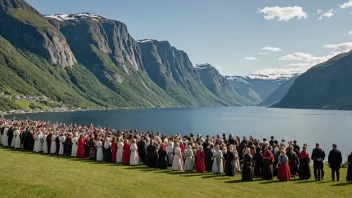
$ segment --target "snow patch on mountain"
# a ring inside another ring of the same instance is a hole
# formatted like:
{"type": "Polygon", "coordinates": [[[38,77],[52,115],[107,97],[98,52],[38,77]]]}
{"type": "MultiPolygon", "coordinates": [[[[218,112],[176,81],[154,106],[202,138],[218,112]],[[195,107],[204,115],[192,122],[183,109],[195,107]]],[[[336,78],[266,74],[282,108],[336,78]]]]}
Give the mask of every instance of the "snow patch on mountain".
{"type": "Polygon", "coordinates": [[[91,19],[95,21],[99,21],[99,19],[104,18],[98,15],[93,13],[84,12],[86,13],[69,14],[59,14],[49,15],[45,15],[45,17],[55,19],[61,21],[79,20],[82,20],[91,19]]]}

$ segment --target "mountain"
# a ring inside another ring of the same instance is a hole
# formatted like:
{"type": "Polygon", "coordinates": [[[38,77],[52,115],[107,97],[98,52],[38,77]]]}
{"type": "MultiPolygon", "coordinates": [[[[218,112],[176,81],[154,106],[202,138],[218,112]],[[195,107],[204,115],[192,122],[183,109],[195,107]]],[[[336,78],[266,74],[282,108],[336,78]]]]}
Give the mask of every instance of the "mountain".
{"type": "Polygon", "coordinates": [[[274,107],[285,108],[329,109],[352,109],[352,66],[351,68],[352,60],[352,51],[346,53],[340,54],[323,63],[317,65],[313,67],[306,72],[297,77],[293,85],[283,99],[278,103],[274,105],[274,107]]]}
{"type": "Polygon", "coordinates": [[[200,76],[203,83],[212,93],[230,105],[241,105],[248,104],[248,102],[240,96],[227,79],[221,75],[220,74],[217,69],[216,69],[212,66],[209,64],[199,64],[201,65],[197,65],[196,70],[200,76]]]}
{"type": "Polygon", "coordinates": [[[145,69],[151,79],[162,89],[180,103],[189,106],[207,106],[230,105],[229,103],[222,100],[216,96],[203,84],[197,71],[193,66],[188,56],[184,51],[176,49],[168,41],[160,41],[148,39],[138,41],[142,56],[142,61],[145,69]]]}
{"type": "Polygon", "coordinates": [[[281,86],[281,84],[287,81],[290,77],[285,76],[281,76],[273,78],[271,76],[259,75],[247,75],[245,76],[227,76],[225,77],[229,80],[231,84],[240,95],[244,98],[245,98],[253,104],[256,105],[265,100],[277,89],[281,86]]]}
{"type": "Polygon", "coordinates": [[[281,84],[282,85],[269,96],[269,97],[259,104],[257,105],[260,106],[270,106],[280,101],[286,95],[288,91],[294,83],[295,79],[299,76],[297,75],[291,78],[287,81],[281,84]]]}

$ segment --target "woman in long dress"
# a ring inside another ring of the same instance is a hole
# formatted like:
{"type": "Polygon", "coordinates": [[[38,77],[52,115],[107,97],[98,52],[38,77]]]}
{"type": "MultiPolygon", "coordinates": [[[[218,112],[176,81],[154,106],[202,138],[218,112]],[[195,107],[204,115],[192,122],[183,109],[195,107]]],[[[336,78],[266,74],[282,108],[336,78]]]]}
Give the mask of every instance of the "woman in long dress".
{"type": "Polygon", "coordinates": [[[272,153],[272,148],[273,147],[269,146],[266,149],[265,153],[264,151],[263,162],[263,179],[266,180],[272,180],[273,178],[273,169],[274,155],[272,153]]]}
{"type": "Polygon", "coordinates": [[[48,136],[46,131],[45,133],[44,131],[43,139],[44,143],[43,141],[43,153],[46,154],[50,151],[48,151],[48,147],[47,136],[48,136]]]}
{"type": "Polygon", "coordinates": [[[233,150],[234,158],[234,170],[235,174],[236,172],[240,172],[241,170],[241,168],[239,160],[239,154],[238,154],[236,145],[234,145],[233,148],[234,152],[233,150]]]}
{"type": "Polygon", "coordinates": [[[226,158],[226,167],[225,165],[226,169],[225,172],[226,174],[224,175],[229,176],[235,176],[234,167],[234,158],[233,149],[233,145],[230,145],[228,151],[227,149],[226,158]]]}
{"type": "Polygon", "coordinates": [[[57,134],[56,133],[54,134],[53,132],[51,139],[51,140],[50,154],[55,154],[56,152],[56,148],[57,150],[56,145],[56,140],[57,134]]]}
{"type": "Polygon", "coordinates": [[[2,143],[4,147],[7,147],[8,145],[8,126],[6,126],[4,130],[4,132],[2,138],[2,143]]]}
{"type": "Polygon", "coordinates": [[[173,170],[177,171],[182,170],[182,153],[178,142],[175,143],[174,154],[172,162],[172,170],[173,170]]]}
{"type": "Polygon", "coordinates": [[[118,148],[116,156],[116,163],[121,163],[122,161],[123,149],[124,144],[123,141],[122,137],[119,141],[118,146],[118,148]]]}
{"type": "Polygon", "coordinates": [[[260,178],[264,175],[262,174],[263,172],[263,156],[261,152],[261,148],[260,147],[256,147],[256,151],[254,155],[253,154],[254,169],[254,173],[253,177],[256,178],[260,178]]]}
{"type": "Polygon", "coordinates": [[[64,145],[66,138],[65,134],[61,134],[59,137],[59,155],[63,155],[64,153],[64,145]]]}
{"type": "Polygon", "coordinates": [[[251,155],[250,154],[250,148],[246,148],[245,151],[243,158],[242,157],[243,162],[242,177],[242,181],[253,181],[253,166],[252,168],[253,159],[251,155]]]}
{"type": "Polygon", "coordinates": [[[104,162],[111,162],[111,153],[112,155],[111,148],[111,144],[109,138],[106,137],[104,141],[104,162]]]}
{"type": "Polygon", "coordinates": [[[16,129],[14,132],[15,139],[14,137],[15,141],[15,145],[14,148],[17,149],[21,148],[21,133],[19,129],[20,128],[16,128],[16,129]]]}
{"type": "Polygon", "coordinates": [[[352,151],[351,153],[348,157],[348,167],[346,179],[347,181],[352,182],[352,151]]]}
{"type": "Polygon", "coordinates": [[[159,163],[159,168],[162,169],[167,169],[168,165],[167,162],[167,158],[166,145],[167,144],[163,143],[160,146],[159,151],[158,149],[159,163]]]}
{"type": "Polygon", "coordinates": [[[123,148],[122,160],[122,164],[125,165],[129,165],[130,159],[130,145],[128,140],[125,140],[123,148]]]}
{"type": "Polygon", "coordinates": [[[140,160],[139,159],[138,148],[136,143],[136,139],[134,139],[133,138],[132,143],[130,146],[131,153],[130,156],[130,165],[134,166],[139,165],[140,160]]]}
{"type": "MultiPolygon", "coordinates": [[[[82,134],[81,134],[77,142],[78,142],[78,145],[76,155],[77,158],[84,158],[85,156],[85,146],[86,142],[82,134]]],[[[94,146],[94,141],[92,142],[93,144],[94,146]]]]}
{"type": "Polygon", "coordinates": [[[194,167],[194,155],[192,150],[192,146],[190,145],[188,145],[187,148],[184,153],[185,157],[184,170],[187,171],[193,171],[194,167]]]}
{"type": "Polygon", "coordinates": [[[299,160],[297,155],[294,151],[294,149],[292,145],[291,144],[288,148],[286,155],[288,157],[289,163],[288,161],[289,165],[291,174],[291,177],[295,177],[296,176],[298,172],[299,160]]]}
{"type": "Polygon", "coordinates": [[[116,140],[116,137],[113,137],[112,140],[111,144],[112,156],[112,163],[116,163],[116,159],[117,155],[118,144],[116,140]]]}
{"type": "Polygon", "coordinates": [[[72,139],[72,149],[71,156],[73,157],[77,157],[78,145],[78,134],[76,133],[74,133],[74,137],[72,139]]]}
{"type": "Polygon", "coordinates": [[[103,145],[101,139],[102,138],[98,138],[98,141],[95,142],[96,148],[97,146],[96,161],[98,162],[102,162],[103,160],[103,148],[102,150],[103,145]]]}
{"type": "Polygon", "coordinates": [[[65,147],[64,151],[64,155],[66,156],[70,156],[72,153],[72,134],[70,131],[67,136],[64,143],[64,149],[65,147]]]}
{"type": "Polygon", "coordinates": [[[205,167],[205,154],[203,150],[203,146],[201,144],[198,148],[197,153],[196,151],[196,156],[195,169],[197,172],[204,173],[206,168],[205,167]]]}
{"type": "Polygon", "coordinates": [[[213,160],[214,158],[213,162],[212,171],[216,174],[220,174],[224,172],[223,167],[223,154],[221,150],[219,149],[219,145],[217,145],[216,144],[215,149],[213,156],[213,160]]]}
{"type": "MultiPolygon", "coordinates": [[[[95,139],[93,135],[89,138],[87,145],[88,143],[89,150],[88,148],[89,152],[88,150],[89,153],[88,156],[90,160],[96,160],[97,146],[96,148],[95,139]]],[[[78,150],[77,151],[78,153],[78,150]]]]}
{"type": "Polygon", "coordinates": [[[280,152],[280,155],[278,159],[279,168],[278,169],[278,176],[277,176],[280,181],[289,181],[291,179],[291,175],[290,170],[288,163],[288,157],[286,156],[286,152],[283,148],[280,152]]]}
{"type": "Polygon", "coordinates": [[[172,165],[172,161],[174,149],[173,144],[170,140],[168,143],[168,145],[166,150],[167,154],[167,162],[169,167],[173,166],[172,165]]]}
{"type": "Polygon", "coordinates": [[[34,139],[35,141],[33,151],[36,152],[40,152],[40,136],[39,131],[34,134],[34,139]]]}
{"type": "Polygon", "coordinates": [[[309,162],[310,164],[310,157],[307,151],[307,148],[305,147],[303,147],[303,149],[301,153],[299,155],[300,164],[299,167],[299,178],[305,180],[307,180],[311,178],[311,172],[309,162]]]}

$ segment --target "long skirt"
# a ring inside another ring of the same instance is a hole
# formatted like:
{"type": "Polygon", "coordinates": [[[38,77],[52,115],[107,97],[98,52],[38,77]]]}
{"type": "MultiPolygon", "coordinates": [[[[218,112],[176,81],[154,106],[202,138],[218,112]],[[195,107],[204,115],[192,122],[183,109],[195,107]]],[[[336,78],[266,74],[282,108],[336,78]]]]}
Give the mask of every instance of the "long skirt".
{"type": "Polygon", "coordinates": [[[268,162],[268,160],[265,160],[263,164],[263,173],[262,178],[265,180],[273,180],[273,165],[268,162]]]}
{"type": "Polygon", "coordinates": [[[307,180],[311,178],[311,172],[309,164],[309,159],[302,159],[301,161],[300,159],[299,174],[299,178],[305,180],[307,180]]]}
{"type": "Polygon", "coordinates": [[[352,164],[349,164],[348,167],[346,179],[346,181],[352,182],[352,164]]]}
{"type": "Polygon", "coordinates": [[[252,167],[245,164],[243,165],[242,174],[242,181],[253,181],[253,169],[252,167]]]}
{"type": "Polygon", "coordinates": [[[90,147],[89,150],[89,159],[92,160],[96,160],[96,149],[94,147],[90,147]]]}
{"type": "Polygon", "coordinates": [[[289,181],[291,178],[291,174],[290,169],[288,163],[281,163],[283,164],[279,165],[278,172],[278,176],[277,176],[280,181],[289,181]]]}

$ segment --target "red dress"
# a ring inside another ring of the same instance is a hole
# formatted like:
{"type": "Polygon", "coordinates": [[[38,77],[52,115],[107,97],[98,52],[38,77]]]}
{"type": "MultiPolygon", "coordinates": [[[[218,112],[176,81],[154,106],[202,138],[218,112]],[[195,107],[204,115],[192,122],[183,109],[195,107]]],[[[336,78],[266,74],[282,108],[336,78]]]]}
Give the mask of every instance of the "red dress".
{"type": "Polygon", "coordinates": [[[203,150],[198,150],[196,154],[195,170],[198,172],[204,173],[205,172],[205,168],[204,159],[205,155],[203,150]]]}
{"type": "Polygon", "coordinates": [[[78,147],[76,157],[79,158],[84,158],[85,156],[85,140],[83,138],[79,138],[78,141],[78,147]]]}
{"type": "Polygon", "coordinates": [[[123,147],[122,163],[124,165],[129,165],[130,159],[130,144],[125,144],[123,147]]]}
{"type": "Polygon", "coordinates": [[[185,148],[183,144],[179,144],[181,145],[179,146],[181,150],[181,153],[184,154],[184,152],[185,148]]]}
{"type": "Polygon", "coordinates": [[[115,163],[116,163],[116,161],[117,147],[118,143],[116,141],[111,144],[112,154],[112,162],[115,163]]]}
{"type": "Polygon", "coordinates": [[[282,161],[283,160],[281,164],[279,165],[278,170],[278,176],[277,176],[280,181],[289,181],[291,179],[291,175],[290,168],[289,168],[287,156],[279,156],[279,159],[280,157],[282,161]]]}

